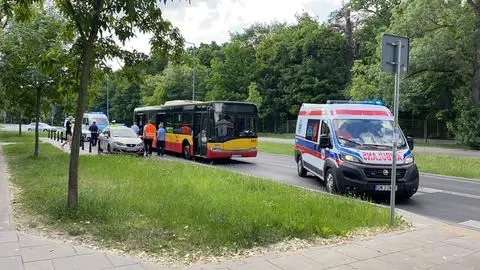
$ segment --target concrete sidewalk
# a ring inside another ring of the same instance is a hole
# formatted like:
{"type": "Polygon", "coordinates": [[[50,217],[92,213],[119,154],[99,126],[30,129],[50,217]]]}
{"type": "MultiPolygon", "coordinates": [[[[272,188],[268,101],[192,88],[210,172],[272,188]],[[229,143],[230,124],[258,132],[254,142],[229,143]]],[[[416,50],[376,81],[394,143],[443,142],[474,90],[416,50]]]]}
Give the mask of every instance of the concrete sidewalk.
{"type": "MultiPolygon", "coordinates": [[[[61,145],[61,141],[50,139],[46,137],[43,137],[39,138],[41,142],[48,143],[49,143],[67,153],[70,153],[70,148],[68,144],[63,147],[61,145]]],[[[80,155],[97,155],[98,153],[98,144],[94,147],[92,146],[90,152],[89,142],[84,142],[84,147],[83,151],[81,147],[80,148],[80,155]]]]}
{"type": "MultiPolygon", "coordinates": [[[[466,269],[480,269],[480,233],[469,229],[447,224],[402,211],[402,215],[414,224],[415,229],[410,231],[390,233],[335,245],[321,246],[290,252],[280,252],[217,263],[199,264],[183,268],[190,269],[453,269],[457,270],[466,269]]],[[[45,270],[82,269],[88,270],[111,269],[169,269],[165,266],[143,262],[137,259],[75,245],[68,244],[16,231],[12,217],[9,201],[8,182],[1,146],[0,147],[0,270],[15,270],[19,269],[34,270],[45,270]]]]}

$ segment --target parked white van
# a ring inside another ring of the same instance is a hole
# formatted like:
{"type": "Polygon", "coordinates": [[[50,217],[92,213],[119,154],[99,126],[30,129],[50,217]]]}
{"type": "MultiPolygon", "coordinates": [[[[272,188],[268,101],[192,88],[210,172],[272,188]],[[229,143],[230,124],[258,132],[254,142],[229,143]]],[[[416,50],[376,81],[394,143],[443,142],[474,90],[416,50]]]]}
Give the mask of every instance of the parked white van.
{"type": "Polygon", "coordinates": [[[83,116],[82,125],[82,133],[88,141],[89,141],[91,137],[91,133],[89,130],[90,125],[95,121],[99,131],[100,132],[104,129],[109,125],[109,121],[107,116],[104,113],[100,112],[85,112],[83,116]]]}
{"type": "MultiPolygon", "coordinates": [[[[95,121],[99,131],[100,132],[109,125],[109,121],[107,116],[104,113],[100,112],[86,112],[83,114],[82,125],[82,134],[87,141],[89,141],[91,137],[91,133],[89,130],[90,125],[95,121]]],[[[63,127],[65,128],[66,123],[68,119],[67,117],[64,121],[63,127]]]]}
{"type": "MultiPolygon", "coordinates": [[[[331,193],[341,193],[350,192],[363,195],[388,194],[391,189],[392,141],[393,137],[393,116],[389,109],[385,107],[381,101],[328,101],[327,104],[303,104],[299,112],[296,129],[295,159],[299,176],[305,177],[308,171],[325,182],[327,191],[331,193]]],[[[397,148],[397,172],[396,193],[398,198],[408,198],[415,194],[419,185],[419,173],[413,157],[413,138],[406,138],[398,127],[397,148]]]]}

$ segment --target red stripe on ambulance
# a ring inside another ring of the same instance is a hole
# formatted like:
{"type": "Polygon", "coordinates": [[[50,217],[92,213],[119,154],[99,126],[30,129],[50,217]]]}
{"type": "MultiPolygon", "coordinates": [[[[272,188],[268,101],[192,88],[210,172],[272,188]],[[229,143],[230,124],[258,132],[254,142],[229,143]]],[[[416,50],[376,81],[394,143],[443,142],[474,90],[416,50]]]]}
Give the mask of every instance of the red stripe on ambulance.
{"type": "Polygon", "coordinates": [[[343,109],[341,110],[333,110],[334,114],[339,115],[352,115],[359,116],[357,115],[374,116],[391,116],[391,113],[387,112],[389,111],[371,110],[357,110],[347,109],[343,109]]]}

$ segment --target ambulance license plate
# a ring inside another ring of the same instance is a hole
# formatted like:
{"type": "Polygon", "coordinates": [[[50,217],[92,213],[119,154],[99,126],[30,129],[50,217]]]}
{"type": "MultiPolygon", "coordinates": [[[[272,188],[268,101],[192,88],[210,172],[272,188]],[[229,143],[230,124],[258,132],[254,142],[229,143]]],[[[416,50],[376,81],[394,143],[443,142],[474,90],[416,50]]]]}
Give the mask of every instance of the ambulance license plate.
{"type": "MultiPolygon", "coordinates": [[[[391,191],[391,185],[376,185],[375,187],[375,191],[391,191]]],[[[397,191],[398,190],[398,186],[396,184],[395,188],[396,188],[395,190],[397,191]]]]}

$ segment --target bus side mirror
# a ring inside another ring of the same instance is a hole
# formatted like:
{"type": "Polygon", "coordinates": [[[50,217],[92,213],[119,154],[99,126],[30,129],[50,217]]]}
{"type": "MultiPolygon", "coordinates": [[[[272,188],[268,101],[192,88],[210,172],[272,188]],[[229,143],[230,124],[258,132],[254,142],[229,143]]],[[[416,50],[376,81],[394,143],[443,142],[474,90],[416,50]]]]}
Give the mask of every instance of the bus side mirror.
{"type": "Polygon", "coordinates": [[[321,135],[319,141],[319,148],[321,149],[330,148],[331,143],[330,138],[328,135],[321,135]]]}
{"type": "Polygon", "coordinates": [[[411,151],[412,150],[414,149],[414,141],[413,137],[409,136],[406,137],[406,138],[408,145],[411,151]]]}

